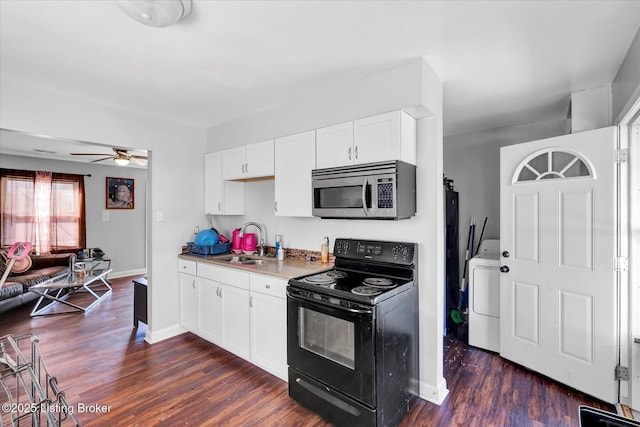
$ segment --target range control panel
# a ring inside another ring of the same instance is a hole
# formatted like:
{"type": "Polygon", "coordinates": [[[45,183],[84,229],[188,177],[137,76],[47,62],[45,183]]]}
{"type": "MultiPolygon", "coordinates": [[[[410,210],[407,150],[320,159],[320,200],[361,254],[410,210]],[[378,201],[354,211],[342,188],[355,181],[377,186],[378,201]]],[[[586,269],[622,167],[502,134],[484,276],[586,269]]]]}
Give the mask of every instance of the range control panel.
{"type": "Polygon", "coordinates": [[[339,258],[357,259],[408,265],[414,264],[414,258],[417,244],[413,243],[381,241],[370,241],[351,239],[344,239],[340,238],[335,240],[334,251],[334,255],[339,258]]]}

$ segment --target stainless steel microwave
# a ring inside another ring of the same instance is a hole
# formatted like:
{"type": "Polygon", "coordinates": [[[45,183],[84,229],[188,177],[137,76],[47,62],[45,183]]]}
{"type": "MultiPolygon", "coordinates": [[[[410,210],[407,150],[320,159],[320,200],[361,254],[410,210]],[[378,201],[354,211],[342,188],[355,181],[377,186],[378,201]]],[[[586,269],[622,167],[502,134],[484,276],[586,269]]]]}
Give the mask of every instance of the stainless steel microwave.
{"type": "Polygon", "coordinates": [[[313,198],[312,215],[327,218],[370,219],[406,219],[416,214],[416,166],[400,161],[387,161],[382,162],[312,170],[312,184],[313,198]]]}

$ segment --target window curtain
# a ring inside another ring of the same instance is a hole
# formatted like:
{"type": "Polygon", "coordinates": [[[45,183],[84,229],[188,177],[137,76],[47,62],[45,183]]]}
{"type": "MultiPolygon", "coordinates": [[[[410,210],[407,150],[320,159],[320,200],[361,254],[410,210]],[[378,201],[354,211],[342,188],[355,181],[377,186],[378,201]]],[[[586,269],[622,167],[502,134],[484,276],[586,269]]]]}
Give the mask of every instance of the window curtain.
{"type": "Polygon", "coordinates": [[[34,244],[36,254],[47,254],[51,253],[51,222],[52,177],[52,173],[48,172],[36,171],[35,175],[34,196],[33,217],[35,230],[32,243],[34,244]]]}
{"type": "Polygon", "coordinates": [[[0,169],[0,244],[4,247],[9,246],[18,241],[28,241],[34,243],[34,249],[37,254],[76,251],[86,246],[86,228],[84,178],[82,175],[0,169]]]}

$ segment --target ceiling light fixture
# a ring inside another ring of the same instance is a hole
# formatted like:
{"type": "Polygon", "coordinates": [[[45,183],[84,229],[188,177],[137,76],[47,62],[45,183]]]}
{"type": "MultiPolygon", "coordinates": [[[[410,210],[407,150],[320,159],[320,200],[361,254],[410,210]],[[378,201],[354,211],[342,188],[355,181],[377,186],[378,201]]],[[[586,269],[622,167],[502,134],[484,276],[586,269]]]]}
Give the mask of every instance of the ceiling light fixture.
{"type": "Polygon", "coordinates": [[[119,166],[124,166],[128,165],[130,161],[129,158],[123,156],[119,156],[119,155],[114,158],[115,163],[119,166]]]}
{"type": "Polygon", "coordinates": [[[182,19],[189,15],[191,8],[191,0],[115,0],[119,7],[129,16],[135,20],[146,25],[157,27],[166,27],[175,24],[182,19]]]}

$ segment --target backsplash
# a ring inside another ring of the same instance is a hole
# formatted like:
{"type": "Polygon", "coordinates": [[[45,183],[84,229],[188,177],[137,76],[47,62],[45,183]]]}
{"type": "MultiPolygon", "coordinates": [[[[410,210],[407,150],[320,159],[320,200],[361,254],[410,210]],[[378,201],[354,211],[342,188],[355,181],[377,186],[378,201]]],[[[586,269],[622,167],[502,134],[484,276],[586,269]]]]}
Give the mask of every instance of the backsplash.
{"type": "MultiPolygon", "coordinates": [[[[288,248],[284,248],[285,254],[285,258],[301,259],[305,260],[308,256],[311,257],[315,257],[316,261],[321,259],[321,255],[320,251],[313,251],[302,249],[288,248]]],[[[274,246],[265,246],[267,254],[271,256],[275,256],[276,252],[274,246]]],[[[336,260],[332,253],[329,253],[329,263],[332,263],[336,260]]]]}

